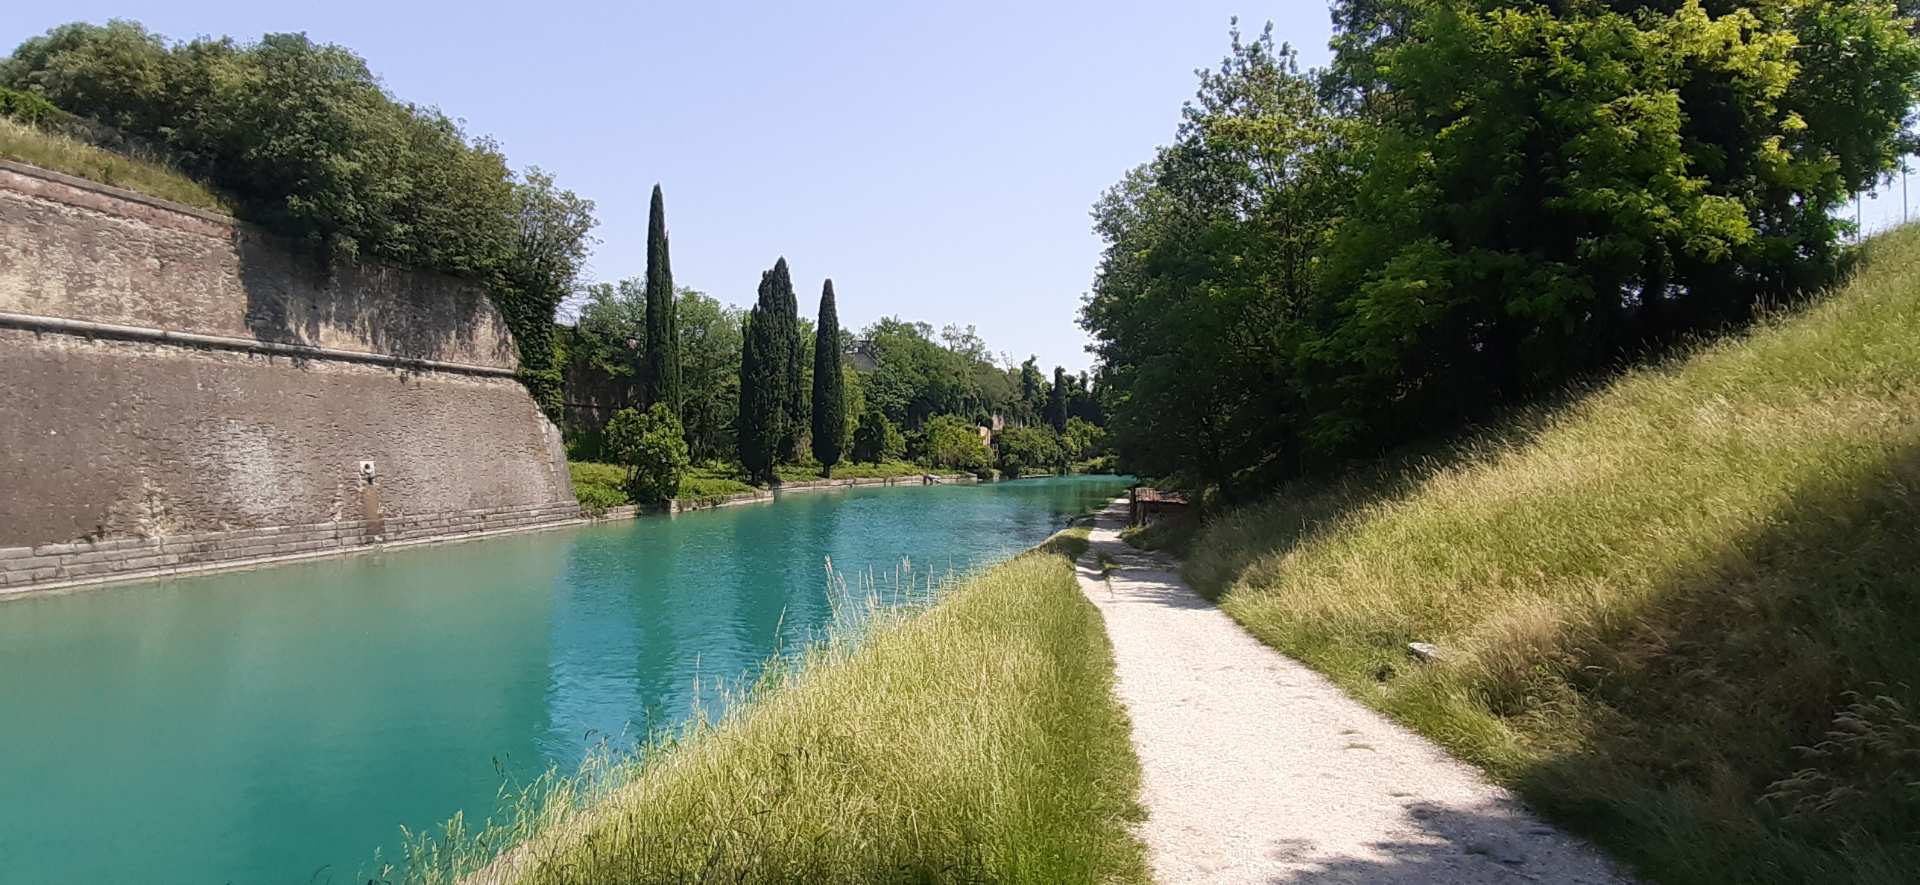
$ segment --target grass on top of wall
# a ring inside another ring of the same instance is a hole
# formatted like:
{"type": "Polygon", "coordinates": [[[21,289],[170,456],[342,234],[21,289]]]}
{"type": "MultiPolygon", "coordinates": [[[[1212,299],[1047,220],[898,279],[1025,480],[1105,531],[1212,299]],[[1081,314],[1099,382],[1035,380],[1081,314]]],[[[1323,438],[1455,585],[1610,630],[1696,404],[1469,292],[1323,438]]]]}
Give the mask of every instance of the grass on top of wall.
{"type": "Polygon", "coordinates": [[[434,883],[793,882],[983,881],[1047,883],[1146,882],[1144,850],[1132,834],[1139,776],[1124,712],[1113,697],[1113,656],[1099,614],[1081,595],[1068,555],[1085,550],[1084,528],[959,583],[917,613],[872,614],[865,630],[809,650],[799,664],[775,669],[729,714],[626,762],[545,783],[522,797],[518,823],[475,841],[455,833],[452,849],[419,847],[415,869],[382,877],[434,883]],[[491,865],[487,845],[513,845],[491,865]]]}
{"type": "Polygon", "coordinates": [[[208,186],[166,166],[129,158],[66,136],[47,132],[11,119],[0,117],[0,158],[18,162],[210,211],[232,215],[232,207],[208,186]]]}
{"type": "Polygon", "coordinates": [[[1351,691],[1521,790],[1536,806],[1608,847],[1649,877],[1670,882],[1908,881],[1920,864],[1920,229],[1903,229],[1868,243],[1855,279],[1806,309],[1514,421],[1437,457],[1284,488],[1267,503],[1215,518],[1192,543],[1185,572],[1259,638],[1329,674],[1351,691]],[[1410,641],[1436,642],[1449,656],[1439,665],[1416,664],[1405,651],[1410,641]]]}

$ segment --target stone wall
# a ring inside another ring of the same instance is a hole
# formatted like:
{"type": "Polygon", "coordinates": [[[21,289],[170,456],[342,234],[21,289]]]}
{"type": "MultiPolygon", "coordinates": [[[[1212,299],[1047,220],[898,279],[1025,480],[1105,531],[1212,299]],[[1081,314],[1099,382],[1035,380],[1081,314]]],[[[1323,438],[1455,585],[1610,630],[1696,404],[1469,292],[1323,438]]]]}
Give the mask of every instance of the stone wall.
{"type": "Polygon", "coordinates": [[[0,163],[0,594],[48,586],[570,520],[578,516],[558,435],[513,376],[512,338],[482,290],[449,277],[361,266],[331,271],[260,233],[220,217],[16,165],[0,163]]]}
{"type": "Polygon", "coordinates": [[[352,265],[331,269],[273,237],[224,217],[0,160],[0,311],[231,337],[510,369],[518,366],[510,334],[482,288],[445,275],[352,265]]]}

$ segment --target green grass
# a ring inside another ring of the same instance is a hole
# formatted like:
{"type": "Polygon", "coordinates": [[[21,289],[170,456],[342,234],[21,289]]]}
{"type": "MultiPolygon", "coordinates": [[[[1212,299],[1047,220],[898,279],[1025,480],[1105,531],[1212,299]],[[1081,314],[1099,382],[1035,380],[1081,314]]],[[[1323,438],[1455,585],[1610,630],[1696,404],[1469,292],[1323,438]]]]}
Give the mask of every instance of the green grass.
{"type": "MultiPolygon", "coordinates": [[[[876,463],[844,463],[836,465],[832,472],[832,479],[859,479],[917,477],[929,472],[928,468],[905,461],[887,461],[876,463]]],[[[776,469],[776,474],[782,483],[815,481],[828,478],[822,472],[818,463],[780,465],[776,469]]]]}
{"type": "MultiPolygon", "coordinates": [[[[585,512],[593,516],[608,509],[633,503],[625,489],[625,468],[614,464],[584,461],[569,461],[569,471],[577,498],[585,512]]],[[[709,501],[740,493],[756,491],[755,487],[745,482],[734,468],[725,464],[710,463],[693,467],[682,481],[679,498],[683,501],[709,501]]]]}
{"type": "Polygon", "coordinates": [[[46,132],[12,120],[0,118],[0,157],[210,211],[232,214],[232,207],[211,188],[163,165],[132,159],[65,136],[46,132]]]}
{"type": "Polygon", "coordinates": [[[543,783],[521,801],[518,824],[473,841],[455,829],[451,849],[420,850],[414,881],[449,882],[486,861],[488,844],[516,844],[473,883],[985,881],[1051,883],[1146,882],[1144,851],[1130,831],[1142,814],[1135,800],[1139,776],[1124,713],[1112,696],[1113,658],[1098,612],[1081,596],[1067,555],[1086,548],[1083,529],[960,583],[931,607],[909,614],[876,614],[862,633],[813,648],[799,665],[774,670],[728,715],[630,761],[543,783]]]}
{"type": "Polygon", "coordinates": [[[713,500],[736,494],[758,491],[756,487],[747,482],[744,473],[735,466],[718,462],[711,462],[693,467],[682,481],[680,495],[683,500],[713,500]]]}
{"type": "MultiPolygon", "coordinates": [[[[569,461],[569,470],[577,497],[584,511],[594,516],[610,508],[632,503],[625,489],[625,469],[615,464],[587,461],[569,461]]],[[[732,495],[765,490],[748,483],[743,471],[736,465],[716,461],[693,466],[682,481],[679,497],[682,501],[715,501],[732,495]]],[[[917,477],[926,472],[925,468],[903,461],[890,461],[874,464],[844,464],[837,466],[833,473],[834,479],[917,477]]],[[[782,482],[804,482],[823,479],[817,464],[809,465],[782,465],[776,470],[782,482]]]]}
{"type": "Polygon", "coordinates": [[[625,488],[625,469],[617,465],[579,461],[569,461],[568,468],[575,495],[584,513],[596,516],[610,508],[631,504],[630,498],[625,488]]]}
{"type": "Polygon", "coordinates": [[[1909,228],[1868,243],[1855,279],[1807,309],[1532,413],[1437,455],[1283,489],[1268,503],[1214,518],[1191,543],[1187,576],[1261,639],[1329,674],[1350,691],[1510,783],[1551,816],[1593,837],[1649,877],[1671,882],[1909,881],[1920,860],[1920,231],[1909,228]],[[1405,643],[1431,641],[1452,654],[1437,666],[1414,663],[1405,643]]]}

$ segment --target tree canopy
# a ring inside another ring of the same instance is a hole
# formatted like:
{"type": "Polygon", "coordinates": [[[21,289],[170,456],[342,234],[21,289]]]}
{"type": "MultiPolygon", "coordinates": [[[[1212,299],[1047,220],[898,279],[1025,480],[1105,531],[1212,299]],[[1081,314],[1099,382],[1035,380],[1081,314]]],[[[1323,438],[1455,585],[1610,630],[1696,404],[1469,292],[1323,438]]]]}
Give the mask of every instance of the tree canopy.
{"type": "Polygon", "coordinates": [[[1107,243],[1081,322],[1093,334],[1119,451],[1134,469],[1228,488],[1258,487],[1313,466],[1451,429],[1504,403],[1551,392],[1571,379],[1752,316],[1758,305],[1808,292],[1833,276],[1847,225],[1831,210],[1895,166],[1920,79],[1920,49],[1894,3],[1809,0],[1533,3],[1516,0],[1343,0],[1334,4],[1336,60],[1328,71],[1301,73],[1294,53],[1266,32],[1247,40],[1235,29],[1225,61],[1202,74],[1171,144],[1115,185],[1095,206],[1095,228],[1107,243]]]}

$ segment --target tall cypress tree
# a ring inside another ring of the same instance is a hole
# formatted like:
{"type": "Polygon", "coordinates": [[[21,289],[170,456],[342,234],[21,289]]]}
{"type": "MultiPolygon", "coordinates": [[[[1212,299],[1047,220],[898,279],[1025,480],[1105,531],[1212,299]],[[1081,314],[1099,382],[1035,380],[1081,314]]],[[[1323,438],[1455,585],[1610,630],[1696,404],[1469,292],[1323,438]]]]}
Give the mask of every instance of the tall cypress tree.
{"type": "Polygon", "coordinates": [[[665,403],[678,418],[682,404],[676,298],[672,278],[662,190],[657,183],[652,191],[647,248],[646,297],[646,341],[643,404],[665,403]]]}
{"type": "Polygon", "coordinates": [[[1067,384],[1066,375],[1063,368],[1056,366],[1053,384],[1046,407],[1046,418],[1056,431],[1064,431],[1067,419],[1067,384]]]}
{"type": "Polygon", "coordinates": [[[791,341],[797,336],[792,285],[786,262],[782,257],[772,269],[764,273],[758,291],[758,301],[749,313],[743,344],[737,441],[740,459],[754,481],[770,482],[783,445],[790,439],[788,400],[797,381],[789,380],[798,359],[791,341]]]}
{"type": "Polygon", "coordinates": [[[810,392],[805,385],[805,349],[798,321],[797,299],[783,260],[778,266],[780,284],[784,286],[784,295],[781,332],[785,339],[783,351],[787,359],[784,365],[782,377],[785,387],[783,398],[783,435],[780,451],[782,457],[797,460],[802,456],[803,435],[810,430],[810,417],[807,404],[810,392]]]}
{"type": "Polygon", "coordinates": [[[829,477],[844,453],[846,438],[846,413],[837,312],[832,281],[828,278],[824,285],[817,318],[812,379],[812,452],[829,477]]]}

